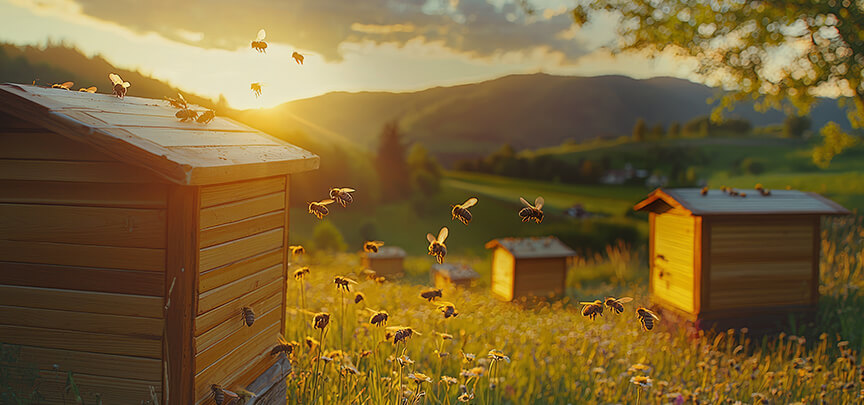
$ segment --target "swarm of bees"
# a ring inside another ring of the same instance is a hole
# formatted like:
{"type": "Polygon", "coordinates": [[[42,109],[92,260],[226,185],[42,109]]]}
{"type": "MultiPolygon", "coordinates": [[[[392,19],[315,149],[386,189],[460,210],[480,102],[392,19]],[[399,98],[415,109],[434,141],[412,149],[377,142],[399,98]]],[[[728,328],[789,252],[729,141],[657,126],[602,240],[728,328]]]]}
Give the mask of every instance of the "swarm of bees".
{"type": "Polygon", "coordinates": [[[523,223],[533,219],[538,224],[543,221],[544,215],[542,208],[545,202],[544,198],[542,196],[538,196],[535,200],[533,205],[526,200],[522,197],[520,197],[520,201],[525,207],[518,211],[523,223]]]}
{"type": "Polygon", "coordinates": [[[344,208],[353,201],[353,196],[350,194],[356,191],[351,188],[331,188],[329,194],[330,198],[337,202],[344,208]]]}
{"type": "Polygon", "coordinates": [[[453,205],[451,211],[452,219],[461,221],[466,227],[470,222],[472,218],[472,213],[467,209],[477,204],[478,199],[474,197],[471,197],[462,204],[453,205]]]}
{"type": "MultiPolygon", "coordinates": [[[[622,314],[625,310],[624,304],[632,301],[632,297],[613,298],[615,297],[608,297],[603,301],[599,300],[583,302],[579,302],[583,306],[581,310],[581,314],[593,321],[598,315],[602,316],[605,307],[615,314],[622,314]]],[[[659,321],[661,319],[653,312],[645,307],[641,307],[636,310],[636,314],[644,330],[649,331],[653,329],[655,321],[659,321]]]]}
{"type": "Polygon", "coordinates": [[[230,404],[240,399],[239,395],[233,392],[223,388],[217,384],[211,384],[211,393],[217,405],[230,404]]]}
{"type": "Polygon", "coordinates": [[[285,353],[286,356],[291,355],[293,351],[299,344],[293,341],[289,342],[280,335],[278,337],[278,344],[271,349],[270,355],[273,356],[277,355],[280,353],[285,353]]]}
{"type": "Polygon", "coordinates": [[[112,90],[113,94],[119,98],[123,98],[126,94],[128,88],[132,85],[128,82],[123,81],[121,77],[114,73],[109,74],[109,78],[113,85],[113,89],[112,90]]]}
{"type": "Polygon", "coordinates": [[[319,220],[330,213],[326,206],[333,203],[335,201],[331,199],[321,200],[323,201],[313,202],[309,202],[308,208],[308,212],[317,217],[319,220]]]}
{"type": "Polygon", "coordinates": [[[442,227],[438,234],[437,238],[433,235],[431,233],[427,233],[427,240],[429,241],[428,254],[434,256],[439,264],[443,263],[447,252],[446,247],[444,243],[448,235],[449,231],[447,227],[442,227]]]}
{"type": "Polygon", "coordinates": [[[384,242],[380,241],[366,241],[363,246],[363,250],[368,253],[377,253],[380,247],[384,245],[384,242]]]}
{"type": "Polygon", "coordinates": [[[266,37],[266,32],[264,29],[260,29],[257,35],[256,39],[251,42],[251,48],[261,53],[265,53],[268,45],[264,40],[266,37]]]}
{"type": "Polygon", "coordinates": [[[243,320],[247,327],[251,327],[254,323],[255,319],[255,315],[253,310],[252,309],[252,308],[247,306],[241,309],[241,313],[243,320]]]}

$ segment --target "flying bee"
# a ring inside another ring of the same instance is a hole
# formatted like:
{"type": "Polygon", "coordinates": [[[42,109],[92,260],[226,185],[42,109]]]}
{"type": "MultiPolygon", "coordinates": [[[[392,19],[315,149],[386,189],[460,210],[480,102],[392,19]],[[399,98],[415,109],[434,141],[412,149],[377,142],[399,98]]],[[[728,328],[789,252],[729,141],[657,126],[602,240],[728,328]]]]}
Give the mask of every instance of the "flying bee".
{"type": "Polygon", "coordinates": [[[208,110],[204,112],[196,119],[197,122],[202,124],[206,124],[213,120],[215,117],[215,111],[211,110],[208,110]]]}
{"type": "Polygon", "coordinates": [[[700,193],[702,196],[706,196],[708,194],[709,188],[706,186],[701,189],[700,193]]]}
{"type": "Polygon", "coordinates": [[[58,83],[52,84],[51,88],[56,88],[61,89],[70,90],[73,85],[74,87],[74,82],[69,81],[62,83],[58,83]]]}
{"type": "Polygon", "coordinates": [[[301,256],[306,253],[305,248],[301,245],[291,245],[290,247],[289,245],[290,252],[293,257],[297,257],[301,256]]]}
{"type": "Polygon", "coordinates": [[[294,349],[299,344],[296,342],[289,342],[280,335],[278,337],[278,345],[274,346],[270,353],[271,357],[272,356],[276,355],[283,351],[286,355],[291,355],[294,349]]]}
{"type": "Polygon", "coordinates": [[[301,54],[295,51],[294,53],[293,51],[292,57],[295,61],[297,64],[301,64],[302,65],[304,61],[304,56],[301,54]]]}
{"type": "Polygon", "coordinates": [[[349,204],[353,202],[353,197],[351,193],[355,192],[355,190],[351,188],[331,188],[329,194],[330,198],[334,200],[338,203],[343,207],[345,207],[349,204]]]}
{"type": "Polygon", "coordinates": [[[329,214],[329,211],[326,206],[327,205],[331,204],[335,201],[331,199],[326,199],[328,200],[324,200],[317,202],[310,202],[308,208],[308,212],[313,215],[320,219],[329,214]]]}
{"type": "Polygon", "coordinates": [[[131,86],[129,82],[123,81],[121,77],[114,73],[109,74],[109,78],[113,85],[113,94],[119,98],[123,98],[127,93],[127,89],[131,86]]]}
{"type": "Polygon", "coordinates": [[[265,53],[268,45],[264,40],[266,36],[266,33],[264,29],[260,29],[255,40],[251,42],[251,48],[261,53],[265,53]]]}
{"type": "Polygon", "coordinates": [[[296,280],[301,280],[305,278],[310,272],[310,271],[309,267],[304,266],[294,271],[293,275],[296,280]]]}
{"type": "Polygon", "coordinates": [[[640,322],[643,328],[647,331],[653,330],[655,322],[661,320],[655,313],[650,310],[643,307],[641,307],[636,310],[636,315],[640,322]]]}
{"type": "Polygon", "coordinates": [[[522,218],[522,222],[528,222],[533,218],[537,224],[541,223],[544,217],[544,214],[542,210],[545,201],[542,196],[538,196],[535,200],[534,205],[532,205],[527,201],[524,198],[520,197],[520,201],[525,207],[521,209],[518,213],[521,218],[522,218]]]}
{"type": "Polygon", "coordinates": [[[390,315],[385,311],[381,311],[379,312],[375,312],[370,319],[369,323],[377,327],[385,325],[390,315]]]}
{"type": "Polygon", "coordinates": [[[439,264],[444,263],[444,258],[447,252],[446,247],[444,243],[448,235],[449,231],[447,227],[442,227],[439,233],[437,238],[430,233],[427,233],[427,239],[430,244],[428,248],[428,254],[434,256],[439,264]]]}
{"type": "Polygon", "coordinates": [[[599,300],[596,300],[592,302],[580,302],[580,304],[584,305],[581,311],[581,314],[589,318],[593,321],[596,317],[598,315],[602,316],[603,312],[603,302],[599,300]]]}
{"type": "Polygon", "coordinates": [[[261,96],[262,92],[262,88],[263,84],[259,82],[253,82],[255,83],[251,83],[250,88],[257,98],[257,97],[261,96]]]}
{"type": "Polygon", "coordinates": [[[409,327],[391,327],[390,329],[394,329],[398,328],[392,336],[394,344],[398,344],[401,340],[402,341],[406,340],[415,334],[420,334],[415,331],[409,327]]]}
{"type": "Polygon", "coordinates": [[[241,309],[241,313],[243,320],[247,327],[251,327],[253,324],[255,320],[255,315],[253,309],[250,307],[244,307],[241,309]]]}
{"type": "Polygon", "coordinates": [[[625,308],[623,304],[634,300],[630,297],[625,297],[617,299],[613,297],[607,297],[604,302],[604,305],[608,308],[613,312],[617,314],[623,313],[625,308]]]}
{"type": "Polygon", "coordinates": [[[445,320],[446,318],[455,317],[460,314],[456,311],[455,305],[449,302],[442,302],[437,303],[437,309],[443,313],[445,320]]]}
{"type": "Polygon", "coordinates": [[[97,89],[97,87],[93,86],[86,88],[79,88],[79,92],[96,93],[97,89]]]}
{"type": "Polygon", "coordinates": [[[199,117],[196,111],[186,108],[178,110],[175,114],[175,118],[176,116],[182,122],[194,120],[199,117]]]}
{"type": "Polygon", "coordinates": [[[373,253],[377,253],[379,248],[380,247],[384,245],[384,242],[378,241],[367,241],[365,242],[364,243],[363,248],[365,252],[373,253]]]}
{"type": "Polygon", "coordinates": [[[420,297],[427,300],[427,301],[431,302],[439,298],[442,298],[442,290],[440,289],[426,289],[420,293],[420,297]]]}
{"type": "Polygon", "coordinates": [[[456,205],[452,206],[451,214],[453,220],[460,220],[463,224],[468,225],[472,218],[472,213],[467,209],[473,206],[478,202],[478,199],[474,197],[467,199],[462,205],[456,205]]]}
{"type": "Polygon", "coordinates": [[[184,97],[183,97],[181,93],[178,93],[178,98],[167,97],[164,97],[165,101],[166,101],[173,107],[179,109],[184,109],[188,108],[188,104],[184,97]]]}
{"type": "Polygon", "coordinates": [[[341,276],[338,276],[334,277],[334,282],[337,286],[337,289],[343,289],[346,291],[350,291],[349,285],[352,284],[357,284],[357,282],[349,278],[341,276]]]}
{"type": "Polygon", "coordinates": [[[235,401],[239,400],[239,395],[231,391],[224,389],[220,385],[216,384],[211,384],[211,392],[217,405],[230,404],[235,401]]]}

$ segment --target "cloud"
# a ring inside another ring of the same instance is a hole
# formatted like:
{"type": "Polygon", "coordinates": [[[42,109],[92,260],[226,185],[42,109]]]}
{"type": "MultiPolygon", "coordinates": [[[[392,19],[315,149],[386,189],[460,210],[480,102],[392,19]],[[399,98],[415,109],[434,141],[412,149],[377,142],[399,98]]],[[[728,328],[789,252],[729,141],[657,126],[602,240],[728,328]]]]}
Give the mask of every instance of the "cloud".
{"type": "MultiPolygon", "coordinates": [[[[204,48],[233,50],[248,47],[260,28],[266,28],[268,42],[286,44],[302,51],[316,53],[330,61],[341,61],[340,45],[347,43],[394,43],[400,46],[415,40],[438,43],[455,52],[467,54],[474,58],[486,58],[515,53],[530,54],[539,49],[560,54],[564,62],[572,62],[589,51],[572,33],[572,21],[561,3],[529,14],[513,0],[267,0],[240,2],[232,0],[184,1],[168,0],[128,1],[106,0],[53,0],[56,4],[76,3],[81,13],[97,19],[121,25],[141,34],[155,33],[171,40],[204,48]]],[[[21,2],[29,1],[31,8],[46,7],[52,0],[17,0],[21,2]]]]}

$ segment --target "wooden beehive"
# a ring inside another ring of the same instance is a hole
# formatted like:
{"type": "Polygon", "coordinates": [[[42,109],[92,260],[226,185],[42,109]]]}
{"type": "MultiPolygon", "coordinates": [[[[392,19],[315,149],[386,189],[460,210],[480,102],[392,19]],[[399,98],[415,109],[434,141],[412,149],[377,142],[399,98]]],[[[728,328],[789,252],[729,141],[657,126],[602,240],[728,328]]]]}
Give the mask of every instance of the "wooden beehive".
{"type": "Polygon", "coordinates": [[[319,157],[259,131],[221,117],[207,124],[178,122],[166,101],[83,93],[21,85],[0,84],[0,236],[0,343],[21,349],[11,368],[38,369],[47,403],[62,403],[67,372],[72,372],[86,403],[95,403],[97,393],[106,404],[138,404],[150,399],[151,386],[162,404],[191,404],[209,402],[209,384],[256,390],[260,404],[273,398],[284,403],[284,378],[290,367],[284,357],[270,357],[269,352],[285,325],[289,174],[316,169],[319,157]],[[243,326],[240,311],[243,306],[252,307],[258,318],[251,327],[243,326]]]}
{"type": "Polygon", "coordinates": [[[786,314],[810,311],[816,308],[818,300],[820,237],[820,216],[825,215],[846,215],[848,210],[817,194],[790,190],[773,190],[769,196],[762,196],[758,190],[744,190],[746,197],[732,196],[715,189],[702,196],[699,189],[657,189],[635,206],[636,210],[649,212],[650,230],[650,294],[652,302],[704,327],[760,326],[773,319],[786,320],[786,314]]]}
{"type": "Polygon", "coordinates": [[[370,252],[364,252],[362,256],[362,265],[366,268],[374,270],[377,275],[387,277],[396,276],[404,274],[404,261],[406,253],[402,248],[394,246],[384,246],[379,248],[378,253],[370,252]]]}
{"type": "Polygon", "coordinates": [[[450,287],[459,287],[466,288],[470,287],[475,280],[479,277],[478,273],[468,266],[464,264],[443,263],[439,264],[436,263],[431,266],[430,272],[433,284],[437,288],[442,289],[450,287]]]}
{"type": "Polygon", "coordinates": [[[575,255],[574,251],[553,236],[538,238],[503,238],[492,240],[486,244],[486,249],[493,249],[491,283],[492,293],[501,299],[508,301],[518,297],[531,296],[546,296],[563,294],[568,266],[568,259],[575,255]]]}

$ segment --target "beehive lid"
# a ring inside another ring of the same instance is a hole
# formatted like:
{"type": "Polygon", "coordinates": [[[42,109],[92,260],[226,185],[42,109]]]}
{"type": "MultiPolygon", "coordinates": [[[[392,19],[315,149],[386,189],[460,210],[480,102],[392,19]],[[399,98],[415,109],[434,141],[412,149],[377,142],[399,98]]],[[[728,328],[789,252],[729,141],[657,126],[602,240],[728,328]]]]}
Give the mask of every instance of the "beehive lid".
{"type": "MultiPolygon", "coordinates": [[[[169,105],[166,101],[128,96],[122,99],[108,94],[95,94],[17,84],[1,84],[0,89],[0,111],[30,121],[74,140],[83,142],[123,162],[150,170],[172,182],[187,185],[204,185],[294,173],[317,169],[319,162],[318,156],[258,130],[225,117],[217,117],[207,124],[193,122],[180,122],[174,115],[177,110],[169,105]]],[[[198,111],[205,111],[199,106],[189,106],[198,111]]]]}
{"type": "Polygon", "coordinates": [[[475,279],[479,277],[479,274],[470,267],[464,264],[442,263],[444,264],[433,264],[431,268],[435,272],[441,273],[446,276],[451,280],[456,280],[475,279]]]}
{"type": "Polygon", "coordinates": [[[406,254],[405,250],[399,247],[393,246],[383,246],[379,248],[377,253],[373,252],[366,252],[365,255],[369,258],[377,259],[396,258],[405,258],[406,254]]]}
{"type": "Polygon", "coordinates": [[[539,258],[566,257],[575,256],[576,252],[562,242],[557,238],[552,235],[547,237],[515,238],[501,238],[490,241],[486,244],[486,248],[489,249],[500,247],[508,251],[516,258],[539,258]]]}
{"type": "Polygon", "coordinates": [[[711,189],[703,196],[700,188],[679,188],[677,189],[656,189],[644,200],[634,206],[634,210],[641,211],[649,211],[661,213],[672,208],[678,208],[688,211],[694,215],[706,216],[711,215],[766,215],[773,214],[796,215],[845,215],[850,213],[847,209],[832,201],[816,193],[793,190],[772,190],[770,195],[764,196],[757,190],[747,190],[735,189],[739,192],[746,193],[746,197],[732,196],[718,189],[711,189]]]}

